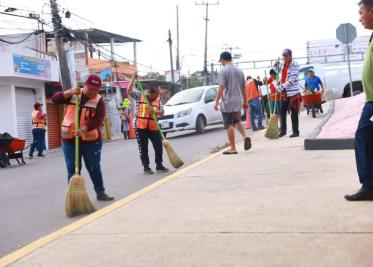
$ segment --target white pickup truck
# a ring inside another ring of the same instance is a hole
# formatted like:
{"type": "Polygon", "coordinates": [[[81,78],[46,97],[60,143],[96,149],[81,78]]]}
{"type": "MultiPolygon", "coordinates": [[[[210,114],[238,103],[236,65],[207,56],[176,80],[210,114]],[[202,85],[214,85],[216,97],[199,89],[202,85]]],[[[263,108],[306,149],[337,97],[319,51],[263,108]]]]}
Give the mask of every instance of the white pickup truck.
{"type": "MultiPolygon", "coordinates": [[[[346,63],[335,63],[331,64],[315,64],[303,65],[300,67],[299,76],[300,83],[304,88],[304,81],[307,76],[310,69],[314,69],[315,75],[319,77],[322,81],[324,85],[324,88],[333,90],[333,94],[334,98],[349,97],[351,93],[350,92],[350,83],[349,76],[348,67],[346,63]]],[[[357,63],[353,62],[351,64],[351,70],[353,90],[353,94],[355,95],[363,92],[362,80],[362,67],[363,63],[361,62],[357,63]]]]}

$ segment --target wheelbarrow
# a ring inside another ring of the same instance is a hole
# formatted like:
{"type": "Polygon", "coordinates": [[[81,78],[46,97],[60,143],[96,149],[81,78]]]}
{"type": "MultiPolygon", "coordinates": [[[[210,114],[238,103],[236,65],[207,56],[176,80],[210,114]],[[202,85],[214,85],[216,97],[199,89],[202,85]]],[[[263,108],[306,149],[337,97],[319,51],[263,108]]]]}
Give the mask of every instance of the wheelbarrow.
{"type": "Polygon", "coordinates": [[[6,134],[0,135],[0,167],[3,168],[7,166],[11,165],[10,162],[11,159],[15,159],[19,165],[23,165],[27,163],[24,161],[23,152],[23,151],[29,147],[30,146],[26,147],[25,148],[26,140],[11,137],[9,134],[5,133],[6,134]]]}
{"type": "Polygon", "coordinates": [[[319,112],[322,102],[322,93],[316,92],[312,93],[306,93],[306,94],[302,96],[302,100],[303,104],[307,111],[308,116],[311,112],[313,118],[316,118],[316,114],[318,110],[319,112]]]}

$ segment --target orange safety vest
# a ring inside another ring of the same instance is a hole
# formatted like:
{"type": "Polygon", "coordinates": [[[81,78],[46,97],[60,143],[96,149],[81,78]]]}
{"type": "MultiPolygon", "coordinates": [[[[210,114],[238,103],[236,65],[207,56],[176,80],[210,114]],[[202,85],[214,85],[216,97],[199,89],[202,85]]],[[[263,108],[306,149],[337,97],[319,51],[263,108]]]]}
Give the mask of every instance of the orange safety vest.
{"type": "Polygon", "coordinates": [[[45,119],[41,119],[39,116],[40,111],[36,110],[35,109],[32,113],[32,129],[37,129],[35,128],[42,129],[46,129],[46,121],[45,119]]]}
{"type": "MultiPolygon", "coordinates": [[[[76,128],[75,123],[76,125],[75,118],[75,95],[71,97],[71,98],[65,109],[65,111],[61,129],[61,136],[63,140],[70,140],[75,138],[74,132],[76,128]]],[[[87,124],[87,122],[91,120],[95,115],[96,109],[97,111],[97,106],[101,98],[101,95],[97,95],[96,97],[88,100],[81,108],[80,124],[79,128],[87,124]]],[[[99,136],[99,129],[94,129],[83,133],[81,137],[83,141],[94,141],[98,140],[99,136]]]]}
{"type": "MultiPolygon", "coordinates": [[[[148,129],[152,131],[156,131],[157,127],[156,123],[153,119],[149,111],[148,106],[144,98],[142,94],[139,102],[137,110],[137,115],[136,128],[141,129],[148,129]]],[[[156,98],[152,103],[150,103],[152,108],[155,112],[159,110],[160,106],[160,97],[156,98]]]]}
{"type": "Polygon", "coordinates": [[[252,101],[251,100],[256,98],[259,97],[259,92],[258,88],[253,79],[252,79],[248,81],[246,88],[247,97],[248,101],[252,101]]]}

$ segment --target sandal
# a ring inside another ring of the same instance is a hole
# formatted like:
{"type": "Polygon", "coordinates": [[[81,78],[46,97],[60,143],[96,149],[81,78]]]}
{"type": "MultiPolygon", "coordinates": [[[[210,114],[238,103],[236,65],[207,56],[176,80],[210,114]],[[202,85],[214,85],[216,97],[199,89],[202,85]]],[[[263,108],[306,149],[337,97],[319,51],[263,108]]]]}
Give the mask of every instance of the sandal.
{"type": "Polygon", "coordinates": [[[236,151],[227,151],[229,150],[225,151],[221,154],[225,155],[229,155],[238,154],[238,152],[236,151]]]}

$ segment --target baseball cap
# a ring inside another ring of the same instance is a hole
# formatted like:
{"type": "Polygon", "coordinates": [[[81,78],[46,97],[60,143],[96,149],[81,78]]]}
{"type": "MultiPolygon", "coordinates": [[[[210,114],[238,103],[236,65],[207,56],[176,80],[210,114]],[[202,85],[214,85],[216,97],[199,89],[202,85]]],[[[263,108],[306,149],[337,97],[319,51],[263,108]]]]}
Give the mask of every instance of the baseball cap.
{"type": "Polygon", "coordinates": [[[43,105],[38,102],[37,101],[34,105],[34,108],[38,108],[43,105]]]}
{"type": "Polygon", "coordinates": [[[312,67],[311,70],[310,68],[308,72],[314,72],[314,69],[312,67]]]}
{"type": "Polygon", "coordinates": [[[226,51],[225,51],[220,54],[220,58],[219,62],[223,61],[221,60],[226,60],[230,61],[232,60],[232,56],[230,52],[226,51]]]}
{"type": "Polygon", "coordinates": [[[287,48],[288,49],[284,49],[282,52],[282,55],[285,56],[292,56],[292,50],[291,50],[287,48]]]}
{"type": "Polygon", "coordinates": [[[85,85],[87,85],[89,87],[93,89],[94,88],[98,90],[100,89],[102,82],[100,77],[95,74],[90,74],[87,79],[85,83],[85,85]]]}

